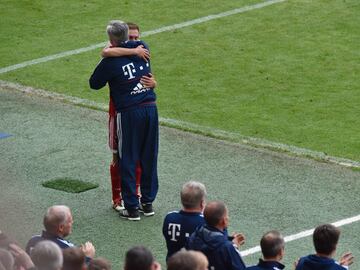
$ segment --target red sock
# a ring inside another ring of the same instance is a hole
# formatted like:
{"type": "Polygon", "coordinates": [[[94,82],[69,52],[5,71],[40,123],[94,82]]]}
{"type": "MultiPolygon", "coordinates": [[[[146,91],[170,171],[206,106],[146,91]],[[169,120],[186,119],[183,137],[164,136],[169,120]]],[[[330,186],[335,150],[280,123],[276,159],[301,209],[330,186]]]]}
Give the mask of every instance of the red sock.
{"type": "Polygon", "coordinates": [[[121,201],[121,181],[118,168],[118,165],[116,164],[111,163],[110,166],[111,183],[112,191],[112,197],[113,203],[120,203],[121,201]]]}

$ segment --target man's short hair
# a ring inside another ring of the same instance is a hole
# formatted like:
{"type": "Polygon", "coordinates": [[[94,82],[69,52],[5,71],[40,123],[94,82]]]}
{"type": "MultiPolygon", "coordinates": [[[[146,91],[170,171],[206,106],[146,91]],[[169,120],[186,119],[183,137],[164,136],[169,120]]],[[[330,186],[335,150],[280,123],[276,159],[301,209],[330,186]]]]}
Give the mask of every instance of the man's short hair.
{"type": "Polygon", "coordinates": [[[283,237],[278,231],[274,230],[273,230],[264,234],[260,242],[261,249],[264,259],[277,257],[276,256],[284,249],[285,243],[283,237]]]}
{"type": "Polygon", "coordinates": [[[208,261],[206,257],[202,252],[182,249],[181,250],[177,252],[170,257],[167,262],[167,270],[202,270],[207,269],[208,263],[208,261]]]}
{"type": "Polygon", "coordinates": [[[225,215],[227,211],[226,205],[223,202],[219,201],[213,201],[206,204],[204,211],[204,218],[206,222],[208,225],[213,227],[217,226],[225,215]]]}
{"type": "Polygon", "coordinates": [[[125,259],[125,264],[124,269],[127,270],[150,270],[152,265],[154,262],[154,258],[151,252],[146,247],[142,246],[135,246],[127,251],[125,259]]]}
{"type": "Polygon", "coordinates": [[[100,257],[91,260],[88,266],[88,270],[111,270],[111,263],[107,260],[104,258],[100,257]]]}
{"type": "Polygon", "coordinates": [[[2,265],[4,269],[9,270],[13,270],[14,268],[15,261],[13,256],[12,255],[8,250],[0,248],[0,262],[2,265]]]}
{"type": "Polygon", "coordinates": [[[135,23],[131,22],[127,22],[127,23],[129,30],[138,30],[140,32],[139,26],[135,23]]]}
{"type": "Polygon", "coordinates": [[[53,233],[55,233],[60,225],[65,224],[70,213],[71,213],[70,208],[64,205],[55,205],[48,208],[46,214],[44,215],[43,222],[44,227],[46,231],[53,233]]]}
{"type": "Polygon", "coordinates": [[[318,226],[315,230],[313,234],[313,241],[316,252],[322,254],[330,255],[336,248],[340,235],[340,230],[331,224],[323,224],[318,226]]]}
{"type": "Polygon", "coordinates": [[[83,269],[83,266],[85,262],[85,255],[83,251],[80,248],[76,247],[71,247],[69,248],[63,249],[63,270],[79,270],[83,269]]]}
{"type": "Polygon", "coordinates": [[[191,209],[198,208],[203,200],[205,199],[206,193],[206,189],[205,187],[202,183],[194,181],[189,181],[183,185],[181,192],[180,191],[181,202],[184,208],[189,209],[191,209]]]}
{"type": "Polygon", "coordinates": [[[34,248],[31,251],[31,252],[30,256],[37,270],[57,270],[62,268],[63,262],[63,255],[61,250],[59,246],[53,242],[51,241],[45,240],[36,244],[34,248]]]}
{"type": "Polygon", "coordinates": [[[117,20],[111,20],[107,26],[106,31],[111,41],[114,41],[119,45],[124,42],[128,40],[128,26],[125,22],[117,20]]]}

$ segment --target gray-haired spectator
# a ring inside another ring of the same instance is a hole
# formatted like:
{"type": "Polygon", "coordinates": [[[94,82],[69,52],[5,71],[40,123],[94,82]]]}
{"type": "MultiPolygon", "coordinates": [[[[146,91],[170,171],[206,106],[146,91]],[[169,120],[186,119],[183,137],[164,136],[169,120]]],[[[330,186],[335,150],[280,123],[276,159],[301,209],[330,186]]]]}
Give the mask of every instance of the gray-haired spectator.
{"type": "MultiPolygon", "coordinates": [[[[48,240],[53,242],[57,244],[61,249],[65,249],[70,247],[74,247],[74,244],[70,242],[65,239],[72,231],[73,219],[72,214],[70,208],[64,205],[55,205],[48,208],[44,216],[43,220],[43,224],[45,229],[41,235],[36,235],[31,238],[27,244],[26,251],[29,255],[31,253],[31,249],[38,243],[44,240],[48,240]]],[[[87,242],[80,247],[88,258],[93,258],[95,255],[95,248],[91,242],[87,242]]]]}
{"type": "Polygon", "coordinates": [[[61,250],[59,246],[53,242],[51,241],[45,240],[36,244],[34,248],[32,249],[31,254],[31,258],[37,270],[59,270],[62,268],[63,262],[63,255],[61,250]]]}
{"type": "Polygon", "coordinates": [[[263,235],[260,242],[261,250],[263,255],[263,259],[260,259],[258,264],[247,268],[249,270],[255,270],[278,269],[284,269],[285,267],[281,262],[284,256],[285,252],[285,242],[283,237],[277,230],[273,230],[268,232],[263,235]]]}
{"type": "Polygon", "coordinates": [[[167,270],[207,270],[208,268],[208,261],[205,255],[201,252],[182,249],[174,254],[168,259],[167,264],[167,270]]]}
{"type": "Polygon", "coordinates": [[[183,208],[179,211],[175,211],[168,213],[163,222],[163,235],[166,241],[167,249],[167,259],[173,254],[186,246],[187,239],[195,230],[198,227],[205,223],[202,212],[205,206],[206,190],[205,186],[202,183],[194,181],[189,181],[183,185],[180,194],[181,201],[183,208]]]}

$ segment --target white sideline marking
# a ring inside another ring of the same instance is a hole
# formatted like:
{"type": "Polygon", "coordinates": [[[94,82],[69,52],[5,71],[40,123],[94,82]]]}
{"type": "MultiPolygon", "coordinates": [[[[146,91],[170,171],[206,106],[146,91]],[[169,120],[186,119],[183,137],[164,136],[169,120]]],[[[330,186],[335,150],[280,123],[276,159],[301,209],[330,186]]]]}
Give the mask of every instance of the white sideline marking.
{"type": "MultiPolygon", "coordinates": [[[[236,14],[242,13],[256,9],[258,9],[274,4],[283,2],[288,0],[268,0],[268,1],[227,11],[222,13],[207,16],[177,24],[162,27],[157,29],[144,32],[142,35],[144,37],[164,32],[182,28],[193,25],[198,24],[212,20],[225,17],[236,14]]],[[[105,46],[106,42],[95,44],[90,46],[72,50],[63,52],[56,54],[23,62],[21,63],[5,67],[0,69],[0,74],[6,73],[14,70],[37,64],[42,63],[61,58],[68,56],[74,55],[93,50],[105,46]]]]}
{"type": "MultiPolygon", "coordinates": [[[[315,228],[307,230],[306,230],[296,234],[291,235],[284,237],[285,242],[289,242],[303,238],[312,235],[315,229],[315,228]]],[[[340,220],[331,224],[335,226],[339,227],[360,221],[360,214],[356,216],[340,220]]],[[[240,252],[242,257],[244,257],[261,251],[260,245],[255,247],[251,248],[240,252]]]]}

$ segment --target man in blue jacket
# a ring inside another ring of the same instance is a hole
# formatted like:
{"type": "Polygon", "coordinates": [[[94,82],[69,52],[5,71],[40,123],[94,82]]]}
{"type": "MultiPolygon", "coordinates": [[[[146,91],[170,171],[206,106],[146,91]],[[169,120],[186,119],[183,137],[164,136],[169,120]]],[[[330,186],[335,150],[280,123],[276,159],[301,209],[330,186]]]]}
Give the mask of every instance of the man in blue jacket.
{"type": "Polygon", "coordinates": [[[204,210],[204,217],[206,224],[198,228],[191,236],[189,240],[188,247],[189,249],[203,252],[208,259],[209,263],[209,269],[224,270],[245,270],[246,267],[237,248],[244,243],[245,239],[244,235],[240,233],[238,234],[233,234],[234,238],[231,242],[228,238],[226,229],[229,222],[228,210],[224,203],[219,201],[208,202],[204,210]]]}
{"type": "Polygon", "coordinates": [[[184,248],[188,239],[195,229],[205,223],[202,212],[205,206],[206,187],[202,183],[194,181],[189,181],[183,185],[180,195],[183,209],[179,211],[174,211],[167,214],[164,220],[163,227],[163,235],[166,241],[167,249],[167,254],[166,259],[167,259],[182,248],[184,248]]]}
{"type": "MultiPolygon", "coordinates": [[[[55,205],[48,208],[44,216],[43,220],[43,224],[45,229],[41,235],[36,235],[31,238],[28,242],[26,246],[26,252],[30,255],[32,250],[36,245],[38,243],[44,240],[48,240],[53,242],[57,244],[61,249],[66,249],[74,246],[74,244],[64,238],[70,235],[72,231],[73,219],[72,214],[70,208],[64,205],[55,205]]],[[[95,256],[95,248],[91,242],[87,242],[80,247],[86,256],[88,261],[95,256]]]]}
{"type": "Polygon", "coordinates": [[[353,257],[351,253],[346,253],[341,257],[340,262],[336,262],[333,258],[335,255],[337,245],[340,235],[340,230],[331,224],[324,224],[318,226],[315,230],[313,234],[313,243],[315,248],[316,254],[309,255],[301,258],[297,263],[296,270],[346,270],[353,262],[353,257]]]}
{"type": "MultiPolygon", "coordinates": [[[[122,197],[124,202],[125,210],[120,212],[120,216],[132,220],[140,220],[139,210],[143,212],[145,216],[150,216],[154,215],[152,204],[157,194],[158,188],[157,162],[158,150],[158,117],[156,103],[156,96],[153,88],[146,88],[140,81],[142,76],[147,75],[151,75],[150,62],[135,56],[122,56],[124,57],[103,58],[95,69],[89,81],[91,89],[99,89],[103,87],[108,83],[110,88],[110,96],[115,104],[117,115],[118,145],[119,163],[121,174],[122,197]],[[135,179],[136,173],[136,166],[139,161],[142,169],[141,180],[141,192],[142,196],[140,206],[136,191],[135,179]]],[[[142,45],[147,49],[147,45],[141,41],[128,41],[128,28],[127,24],[121,21],[111,21],[107,27],[107,33],[112,46],[119,46],[129,48],[134,48],[142,45]]]]}
{"type": "Polygon", "coordinates": [[[273,230],[266,233],[262,237],[260,242],[261,250],[263,255],[263,259],[260,259],[258,264],[247,268],[249,270],[280,270],[286,267],[280,262],[283,258],[285,251],[284,252],[285,243],[283,238],[281,234],[277,231],[273,230]]]}

